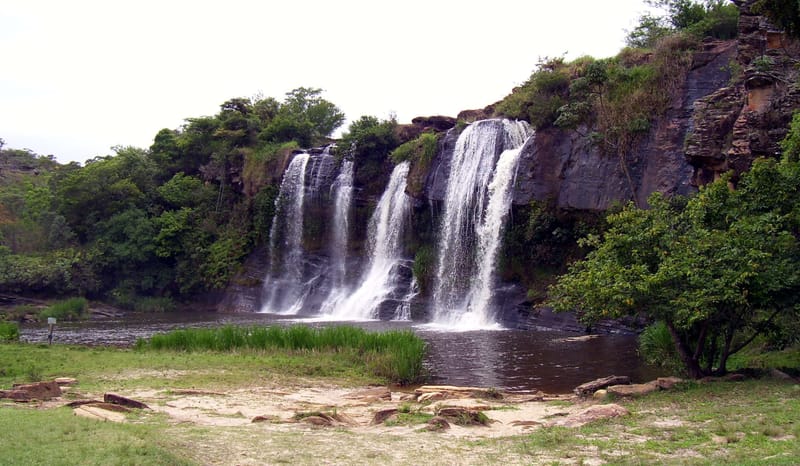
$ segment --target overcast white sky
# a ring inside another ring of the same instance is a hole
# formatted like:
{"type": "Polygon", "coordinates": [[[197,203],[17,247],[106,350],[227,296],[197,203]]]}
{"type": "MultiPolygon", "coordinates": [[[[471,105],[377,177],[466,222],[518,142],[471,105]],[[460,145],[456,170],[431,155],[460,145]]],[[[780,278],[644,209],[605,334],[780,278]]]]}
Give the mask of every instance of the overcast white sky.
{"type": "Polygon", "coordinates": [[[462,109],[481,108],[500,99],[528,78],[539,57],[567,55],[569,59],[584,55],[611,57],[622,47],[626,29],[631,29],[646,8],[643,0],[516,0],[407,0],[391,2],[377,0],[189,1],[4,0],[0,9],[0,135],[8,147],[55,155],[60,162],[83,161],[98,155],[109,155],[111,145],[149,146],[160,128],[180,128],[185,118],[217,114],[220,104],[233,97],[249,97],[259,93],[282,100],[286,92],[301,86],[325,89],[324,97],[338,106],[351,120],[367,114],[387,119],[393,111],[403,124],[420,115],[455,115],[462,109]]]}

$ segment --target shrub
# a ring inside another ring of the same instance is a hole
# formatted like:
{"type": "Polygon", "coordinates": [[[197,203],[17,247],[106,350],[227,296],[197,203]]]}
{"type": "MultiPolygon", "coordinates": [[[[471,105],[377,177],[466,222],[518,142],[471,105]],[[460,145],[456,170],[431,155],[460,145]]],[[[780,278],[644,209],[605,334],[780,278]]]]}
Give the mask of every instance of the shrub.
{"type": "Polygon", "coordinates": [[[438,139],[437,135],[433,133],[425,132],[415,139],[402,144],[393,151],[390,156],[395,165],[405,161],[410,161],[415,164],[429,164],[436,155],[438,139]]]}
{"type": "Polygon", "coordinates": [[[19,340],[19,328],[17,323],[13,322],[4,322],[0,321],[0,342],[13,342],[19,340]]]}
{"type": "Polygon", "coordinates": [[[77,297],[57,302],[45,309],[40,313],[40,317],[45,318],[53,317],[62,320],[76,320],[84,317],[88,310],[88,302],[85,298],[77,297]]]}
{"type": "Polygon", "coordinates": [[[412,268],[412,273],[418,284],[421,293],[426,294],[429,292],[432,282],[435,264],[435,253],[433,247],[427,244],[421,246],[416,252],[412,268]]]}
{"type": "Polygon", "coordinates": [[[647,364],[663,368],[676,373],[682,372],[683,365],[677,352],[671,335],[665,323],[660,321],[646,328],[639,336],[639,352],[641,356],[647,364]]]}

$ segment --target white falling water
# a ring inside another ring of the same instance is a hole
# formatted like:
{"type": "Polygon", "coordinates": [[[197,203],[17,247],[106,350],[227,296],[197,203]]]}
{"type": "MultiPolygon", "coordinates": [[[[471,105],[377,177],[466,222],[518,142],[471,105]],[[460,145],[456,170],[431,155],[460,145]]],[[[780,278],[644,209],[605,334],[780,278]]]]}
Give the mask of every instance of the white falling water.
{"type": "Polygon", "coordinates": [[[310,194],[316,195],[321,192],[321,188],[329,183],[335,168],[335,158],[329,153],[333,145],[329,145],[324,148],[321,154],[312,156],[309,163],[311,164],[309,171],[310,178],[308,184],[308,189],[310,194]]]}
{"type": "Polygon", "coordinates": [[[410,210],[410,201],[405,191],[409,166],[408,162],[403,162],[394,168],[388,185],[381,197],[370,221],[369,230],[370,249],[368,266],[361,279],[358,288],[332,305],[332,310],[327,317],[345,320],[365,320],[377,318],[380,307],[397,289],[399,280],[398,269],[402,262],[402,237],[406,219],[410,210]]]}
{"type": "Polygon", "coordinates": [[[440,231],[437,278],[433,296],[433,324],[458,329],[468,329],[497,327],[491,308],[493,274],[506,216],[511,204],[511,191],[518,161],[519,150],[531,132],[527,123],[504,120],[484,120],[472,124],[460,135],[454,150],[444,203],[444,211],[440,231]]]}
{"type": "Polygon", "coordinates": [[[278,197],[275,202],[276,209],[270,232],[270,271],[265,283],[265,303],[261,311],[273,313],[296,314],[302,304],[303,291],[303,251],[302,246],[306,168],[310,157],[309,153],[300,153],[294,157],[284,173],[278,197]]]}
{"type": "Polygon", "coordinates": [[[331,187],[332,197],[334,201],[333,226],[330,248],[331,263],[330,274],[332,293],[337,293],[344,288],[344,283],[346,275],[347,252],[349,228],[349,214],[352,202],[353,184],[353,162],[349,160],[343,160],[340,172],[331,187]]]}

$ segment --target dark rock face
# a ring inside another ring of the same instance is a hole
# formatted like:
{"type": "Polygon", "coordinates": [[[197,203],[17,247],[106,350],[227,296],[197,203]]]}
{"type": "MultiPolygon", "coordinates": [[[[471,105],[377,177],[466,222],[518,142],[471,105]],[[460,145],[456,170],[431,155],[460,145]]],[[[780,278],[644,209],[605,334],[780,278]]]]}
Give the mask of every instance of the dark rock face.
{"type": "Polygon", "coordinates": [[[734,83],[722,86],[712,94],[698,100],[695,104],[696,109],[692,117],[692,130],[687,136],[685,148],[686,156],[695,169],[694,184],[700,185],[712,181],[731,169],[735,175],[747,170],[757,157],[774,157],[780,152],[779,141],[785,137],[793,112],[800,108],[800,87],[798,83],[800,72],[795,65],[800,54],[800,45],[775,29],[764,17],[756,15],[752,10],[753,0],[742,0],[735,2],[740,8],[739,32],[736,60],[737,66],[742,69],[742,74],[734,83]]]}
{"type": "Polygon", "coordinates": [[[735,55],[736,45],[734,41],[706,43],[704,48],[695,54],[693,65],[680,91],[675,96],[665,116],[659,120],[648,138],[624,160],[631,178],[629,182],[619,157],[604,155],[583,135],[590,131],[567,131],[551,128],[540,131],[523,147],[514,198],[515,203],[524,204],[534,200],[553,200],[558,208],[588,210],[604,210],[614,203],[635,199],[639,205],[646,205],[646,199],[653,192],[658,191],[667,194],[687,194],[693,191],[692,180],[694,169],[684,155],[683,144],[686,136],[693,128],[694,101],[711,94],[730,80],[729,62],[735,55]]]}

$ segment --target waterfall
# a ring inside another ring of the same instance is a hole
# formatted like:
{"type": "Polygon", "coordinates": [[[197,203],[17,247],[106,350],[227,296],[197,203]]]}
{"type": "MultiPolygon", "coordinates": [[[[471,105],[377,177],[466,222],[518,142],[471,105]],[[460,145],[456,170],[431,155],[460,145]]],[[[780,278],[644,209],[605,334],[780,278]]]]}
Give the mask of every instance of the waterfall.
{"type": "Polygon", "coordinates": [[[331,304],[328,316],[335,319],[354,320],[374,319],[380,317],[382,307],[393,299],[400,301],[393,313],[395,318],[401,317],[403,297],[395,296],[404,279],[401,272],[402,268],[409,265],[402,258],[403,249],[402,238],[406,220],[410,211],[410,198],[405,194],[406,182],[409,169],[408,161],[394,167],[388,186],[382,195],[370,220],[369,229],[369,262],[358,287],[346,297],[342,296],[337,302],[331,304]]]}
{"type": "Polygon", "coordinates": [[[311,166],[309,170],[310,179],[308,182],[308,190],[310,195],[318,195],[323,193],[322,187],[330,184],[335,166],[335,158],[329,153],[333,145],[329,145],[324,148],[321,154],[315,155],[311,157],[310,162],[311,166]]]}
{"type": "Polygon", "coordinates": [[[275,212],[270,232],[270,271],[265,282],[265,300],[261,312],[293,314],[297,312],[302,304],[303,286],[303,251],[302,247],[306,168],[310,157],[309,153],[301,153],[294,156],[284,173],[278,196],[275,202],[275,212]]]}
{"type": "Polygon", "coordinates": [[[433,320],[435,324],[461,329],[496,327],[491,309],[493,271],[506,217],[511,204],[511,192],[520,150],[531,131],[527,123],[504,120],[482,120],[474,123],[465,129],[457,140],[452,159],[444,202],[444,210],[439,233],[438,261],[435,287],[433,297],[433,320]]]}
{"type": "Polygon", "coordinates": [[[332,239],[330,245],[331,264],[330,269],[331,295],[343,289],[345,284],[349,227],[349,214],[352,201],[353,183],[353,162],[349,160],[343,160],[340,172],[331,187],[332,196],[334,203],[332,239]]]}

